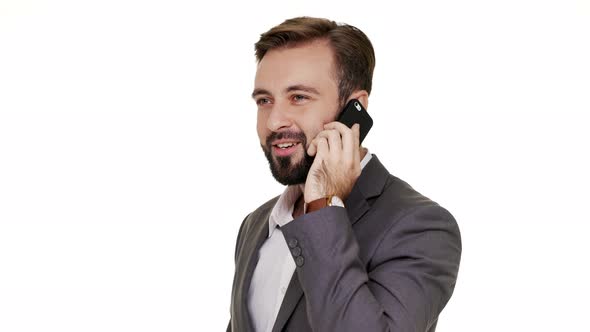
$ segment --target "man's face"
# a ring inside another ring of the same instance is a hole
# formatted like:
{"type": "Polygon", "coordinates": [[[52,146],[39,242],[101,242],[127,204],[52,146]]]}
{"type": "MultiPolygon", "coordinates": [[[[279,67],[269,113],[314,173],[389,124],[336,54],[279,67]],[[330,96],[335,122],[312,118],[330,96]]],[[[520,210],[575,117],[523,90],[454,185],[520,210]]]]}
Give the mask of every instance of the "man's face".
{"type": "Polygon", "coordinates": [[[288,185],[304,183],[314,159],[306,153],[312,139],[322,130],[324,124],[335,120],[338,113],[338,91],[334,68],[333,53],[326,41],[315,41],[305,45],[268,51],[258,64],[253,95],[258,107],[257,130],[261,146],[269,162],[272,174],[279,183],[288,185]],[[295,143],[295,145],[287,148],[280,148],[277,143],[295,143]]]}

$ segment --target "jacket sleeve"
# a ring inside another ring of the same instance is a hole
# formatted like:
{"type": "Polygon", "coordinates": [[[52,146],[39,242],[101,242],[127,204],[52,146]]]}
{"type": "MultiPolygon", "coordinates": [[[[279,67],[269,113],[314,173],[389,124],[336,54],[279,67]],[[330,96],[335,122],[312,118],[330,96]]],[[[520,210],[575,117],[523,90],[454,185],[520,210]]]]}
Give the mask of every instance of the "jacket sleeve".
{"type": "Polygon", "coordinates": [[[302,215],[281,228],[296,263],[296,271],[305,295],[309,323],[314,331],[367,331],[424,332],[436,323],[437,318],[453,292],[458,272],[461,252],[461,239],[456,221],[448,211],[437,205],[413,207],[391,222],[389,227],[384,233],[366,265],[359,257],[359,246],[345,208],[332,206],[302,215]]]}

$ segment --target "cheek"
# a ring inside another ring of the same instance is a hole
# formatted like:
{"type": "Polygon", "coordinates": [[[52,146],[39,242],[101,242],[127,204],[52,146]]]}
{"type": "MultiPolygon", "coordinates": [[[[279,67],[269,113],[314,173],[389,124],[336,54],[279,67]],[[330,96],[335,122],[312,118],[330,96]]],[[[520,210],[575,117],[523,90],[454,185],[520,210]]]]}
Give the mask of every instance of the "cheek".
{"type": "MultiPolygon", "coordinates": [[[[304,118],[302,119],[301,124],[305,128],[307,133],[308,133],[314,136],[308,136],[309,141],[310,140],[317,135],[320,131],[324,130],[324,124],[334,121],[337,112],[319,112],[308,112],[304,118]]],[[[328,108],[328,106],[320,106],[319,109],[328,108]]]]}
{"type": "Polygon", "coordinates": [[[266,124],[266,120],[264,119],[259,115],[257,118],[257,122],[256,127],[257,133],[260,139],[261,143],[264,143],[265,140],[267,135],[268,135],[268,131],[265,124],[266,124]]]}
{"type": "Polygon", "coordinates": [[[261,145],[266,145],[266,139],[268,135],[267,133],[266,133],[262,130],[258,130],[257,133],[258,133],[259,141],[261,145]]]}
{"type": "Polygon", "coordinates": [[[309,148],[313,139],[318,135],[321,130],[320,128],[312,128],[305,133],[307,142],[306,143],[306,148],[309,148]]]}

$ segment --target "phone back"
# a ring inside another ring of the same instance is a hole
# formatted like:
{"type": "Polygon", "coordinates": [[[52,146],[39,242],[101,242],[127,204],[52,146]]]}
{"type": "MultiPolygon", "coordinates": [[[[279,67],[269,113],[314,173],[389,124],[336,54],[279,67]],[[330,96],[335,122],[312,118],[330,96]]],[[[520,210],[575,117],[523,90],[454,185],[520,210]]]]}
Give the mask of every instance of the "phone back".
{"type": "Polygon", "coordinates": [[[373,125],[373,121],[366,110],[358,100],[352,98],[347,104],[344,108],[337,120],[351,128],[354,123],[359,123],[360,127],[360,144],[366,136],[373,125]]]}

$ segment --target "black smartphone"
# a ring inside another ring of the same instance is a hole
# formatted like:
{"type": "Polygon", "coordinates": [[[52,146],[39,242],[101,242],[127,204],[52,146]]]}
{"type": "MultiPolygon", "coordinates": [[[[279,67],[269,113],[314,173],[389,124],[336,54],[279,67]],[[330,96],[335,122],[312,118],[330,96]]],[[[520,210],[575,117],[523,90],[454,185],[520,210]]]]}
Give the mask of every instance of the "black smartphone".
{"type": "Polygon", "coordinates": [[[356,99],[351,99],[343,109],[338,117],[336,121],[338,121],[346,125],[350,128],[355,124],[353,123],[359,123],[360,127],[359,129],[360,135],[360,144],[366,136],[373,125],[373,121],[366,110],[360,102],[356,99]]]}

